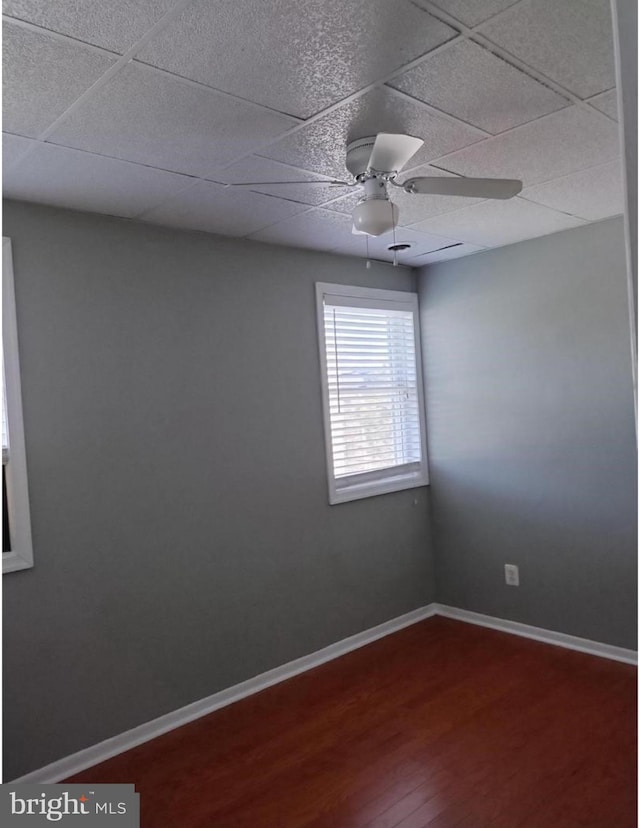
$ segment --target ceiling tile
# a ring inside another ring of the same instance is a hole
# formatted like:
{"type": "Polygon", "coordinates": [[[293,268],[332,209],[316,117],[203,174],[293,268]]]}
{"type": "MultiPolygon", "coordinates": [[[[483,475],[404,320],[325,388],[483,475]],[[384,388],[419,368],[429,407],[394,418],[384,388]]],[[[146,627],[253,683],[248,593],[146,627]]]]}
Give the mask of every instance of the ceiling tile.
{"type": "Polygon", "coordinates": [[[334,248],[334,252],[338,252],[353,255],[394,262],[394,253],[387,248],[394,243],[407,243],[412,245],[407,251],[397,251],[397,261],[404,264],[409,264],[417,256],[459,243],[454,239],[422,233],[414,228],[397,228],[395,234],[395,242],[393,233],[389,233],[376,237],[369,237],[367,246],[367,239],[363,236],[351,236],[351,240],[334,248]]]}
{"type": "Polygon", "coordinates": [[[462,175],[513,178],[523,180],[525,186],[559,177],[578,170],[616,159],[619,154],[619,142],[617,125],[598,114],[574,105],[469,148],[465,149],[439,161],[438,165],[462,175]]]}
{"type": "Polygon", "coordinates": [[[26,160],[5,175],[3,184],[5,195],[14,198],[93,212],[129,217],[134,216],[166,199],[192,182],[192,178],[49,144],[39,143],[26,160]]]}
{"type": "Polygon", "coordinates": [[[431,114],[421,105],[385,87],[372,90],[362,97],[340,107],[323,117],[279,141],[260,153],[274,159],[323,174],[340,178],[348,174],[345,167],[346,146],[349,141],[383,132],[405,133],[422,138],[426,143],[408,164],[416,166],[479,140],[483,136],[472,128],[431,114]]]}
{"type": "MultiPolygon", "coordinates": [[[[517,0],[433,0],[433,5],[438,7],[443,10],[457,20],[468,26],[473,27],[486,20],[517,2],[517,0]]],[[[418,4],[422,4],[422,0],[417,0],[418,4]]]]}
{"type": "Polygon", "coordinates": [[[82,4],[75,0],[22,0],[3,0],[3,12],[8,15],[113,51],[123,53],[162,17],[178,0],[94,0],[83,0],[82,4]]]}
{"type": "Polygon", "coordinates": [[[342,245],[348,245],[353,238],[351,231],[352,224],[350,217],[334,212],[330,212],[320,208],[316,208],[305,213],[286,220],[255,233],[251,238],[258,241],[296,247],[304,247],[322,250],[330,250],[342,245]]]}
{"type": "Polygon", "coordinates": [[[414,267],[422,267],[423,265],[460,258],[479,252],[487,248],[476,245],[466,243],[462,243],[441,250],[418,256],[407,263],[414,267]]]}
{"type": "Polygon", "coordinates": [[[588,103],[615,120],[618,121],[617,98],[617,89],[614,88],[590,99],[588,103]]]}
{"type": "Polygon", "coordinates": [[[610,0],[523,0],[497,19],[481,27],[480,31],[492,41],[580,97],[585,98],[615,86],[615,75],[610,0]]]}
{"type": "Polygon", "coordinates": [[[230,236],[244,236],[306,208],[297,203],[243,190],[234,190],[215,183],[201,181],[142,216],[144,221],[169,226],[205,231],[230,236]]]}
{"type": "Polygon", "coordinates": [[[306,118],[375,81],[454,36],[457,32],[406,0],[308,0],[280,0],[275,5],[261,0],[195,0],[137,55],[140,60],[280,111],[306,118]]]}
{"type": "Polygon", "coordinates": [[[11,132],[33,137],[39,135],[105,72],[116,62],[111,58],[79,44],[64,41],[10,22],[5,21],[3,28],[3,128],[11,132]]]}
{"type": "Polygon", "coordinates": [[[17,164],[26,153],[37,145],[36,141],[19,136],[3,133],[2,138],[3,168],[3,175],[6,176],[8,171],[16,164],[17,164]]]}
{"type": "Polygon", "coordinates": [[[581,220],[521,199],[516,198],[505,201],[489,201],[430,219],[417,225],[418,230],[443,235],[473,244],[488,247],[496,247],[578,226],[584,223],[581,220]]]}
{"type": "MultiPolygon", "coordinates": [[[[321,176],[296,169],[268,159],[256,156],[251,156],[226,169],[219,174],[219,180],[224,183],[264,182],[275,181],[310,181],[321,182],[326,181],[321,176]]],[[[351,188],[328,184],[317,183],[309,185],[300,184],[255,186],[247,189],[314,206],[353,192],[351,188]]]]}
{"type": "Polygon", "coordinates": [[[194,175],[207,175],[217,168],[225,165],[294,125],[293,119],[173,78],[133,62],[120,71],[77,109],[50,137],[50,141],[110,156],[194,175]]]}
{"type": "Polygon", "coordinates": [[[620,162],[616,161],[525,189],[521,194],[525,199],[589,220],[598,220],[624,212],[624,202],[620,162]]]}
{"type": "MultiPolygon", "coordinates": [[[[472,199],[448,196],[413,195],[391,186],[388,191],[392,201],[398,205],[400,212],[399,222],[400,226],[409,225],[452,210],[456,210],[474,203],[479,203],[483,199],[472,199]]],[[[356,191],[330,204],[325,205],[325,209],[351,214],[363,194],[362,188],[358,187],[356,191]]],[[[425,165],[411,171],[411,177],[421,176],[452,177],[449,173],[425,165]]]]}
{"type": "Polygon", "coordinates": [[[570,102],[482,47],[470,41],[464,40],[432,56],[407,73],[393,80],[390,85],[441,110],[494,134],[501,132],[567,106],[570,102]]]}

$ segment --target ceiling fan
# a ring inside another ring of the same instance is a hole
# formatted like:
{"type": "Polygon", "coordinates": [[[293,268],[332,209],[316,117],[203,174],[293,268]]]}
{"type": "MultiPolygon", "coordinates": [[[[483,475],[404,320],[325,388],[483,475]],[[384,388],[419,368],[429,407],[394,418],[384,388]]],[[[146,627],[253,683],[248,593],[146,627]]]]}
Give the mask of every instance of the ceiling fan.
{"type": "Polygon", "coordinates": [[[378,236],[392,230],[398,225],[399,207],[389,199],[388,186],[399,188],[411,195],[439,195],[494,199],[508,199],[518,194],[522,188],[522,181],[510,179],[454,177],[419,177],[409,178],[402,182],[396,180],[398,174],[425,142],[421,139],[403,134],[379,133],[375,136],[358,139],[348,144],[346,150],[346,167],[356,180],[349,182],[340,180],[248,182],[226,186],[254,186],[315,184],[349,186],[360,186],[364,189],[363,195],[353,212],[353,233],[378,236]]]}

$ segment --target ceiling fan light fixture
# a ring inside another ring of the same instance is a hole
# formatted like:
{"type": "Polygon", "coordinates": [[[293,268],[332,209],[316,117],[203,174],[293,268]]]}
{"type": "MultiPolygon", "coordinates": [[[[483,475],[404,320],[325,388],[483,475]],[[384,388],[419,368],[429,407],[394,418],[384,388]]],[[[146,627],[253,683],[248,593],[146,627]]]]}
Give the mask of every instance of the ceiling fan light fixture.
{"type": "Polygon", "coordinates": [[[353,211],[353,223],[356,230],[374,236],[378,236],[390,231],[397,225],[399,214],[398,207],[387,199],[374,198],[365,200],[359,203],[353,211]]]}

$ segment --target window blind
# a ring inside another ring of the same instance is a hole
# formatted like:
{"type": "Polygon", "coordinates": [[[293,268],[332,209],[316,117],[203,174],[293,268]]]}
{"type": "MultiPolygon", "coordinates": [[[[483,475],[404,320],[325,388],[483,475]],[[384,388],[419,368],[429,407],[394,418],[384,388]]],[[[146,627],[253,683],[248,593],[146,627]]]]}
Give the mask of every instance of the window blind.
{"type": "Polygon", "coordinates": [[[400,473],[411,471],[420,465],[422,458],[414,319],[412,310],[376,307],[374,302],[360,300],[357,307],[348,300],[330,301],[328,296],[324,305],[324,325],[329,415],[333,469],[337,484],[353,476],[392,469],[400,473]]]}

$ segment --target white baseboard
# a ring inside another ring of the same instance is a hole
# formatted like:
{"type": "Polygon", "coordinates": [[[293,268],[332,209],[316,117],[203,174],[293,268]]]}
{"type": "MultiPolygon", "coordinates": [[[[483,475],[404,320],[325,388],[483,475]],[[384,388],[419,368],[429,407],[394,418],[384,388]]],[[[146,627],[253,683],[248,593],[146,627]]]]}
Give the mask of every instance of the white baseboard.
{"type": "Polygon", "coordinates": [[[266,672],[108,739],[18,778],[13,783],[28,784],[49,784],[58,782],[212,712],[325,663],[349,652],[434,615],[434,604],[430,604],[330,645],[324,648],[266,672]]]}
{"type": "Polygon", "coordinates": [[[550,644],[614,660],[637,665],[638,661],[638,655],[637,651],[590,640],[509,620],[486,615],[442,604],[434,604],[435,614],[460,621],[493,629],[550,644]]]}
{"type": "Polygon", "coordinates": [[[214,711],[327,662],[432,616],[437,615],[529,638],[546,643],[632,664],[637,664],[637,652],[618,647],[444,605],[432,603],[328,646],[320,650],[278,667],[148,722],[20,777],[14,783],[49,784],[58,782],[214,711]]]}

